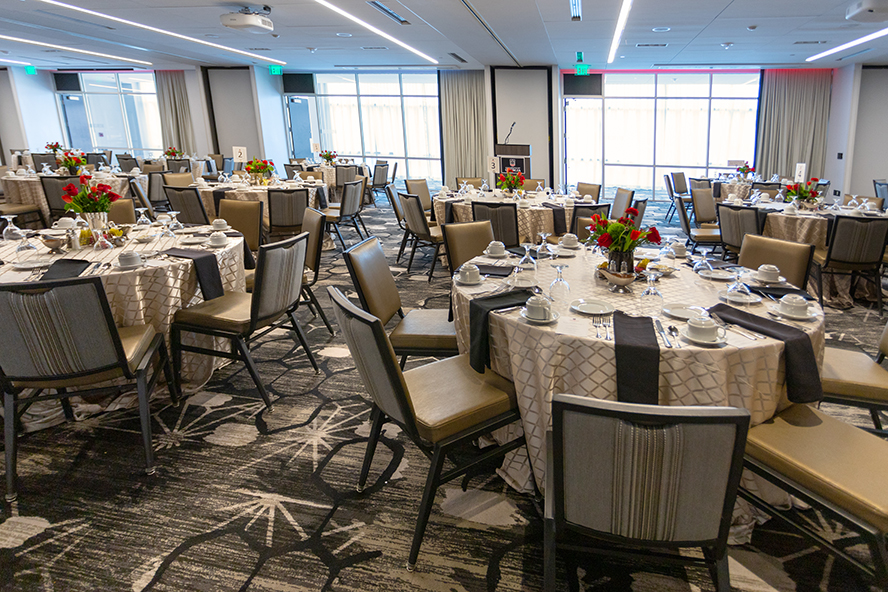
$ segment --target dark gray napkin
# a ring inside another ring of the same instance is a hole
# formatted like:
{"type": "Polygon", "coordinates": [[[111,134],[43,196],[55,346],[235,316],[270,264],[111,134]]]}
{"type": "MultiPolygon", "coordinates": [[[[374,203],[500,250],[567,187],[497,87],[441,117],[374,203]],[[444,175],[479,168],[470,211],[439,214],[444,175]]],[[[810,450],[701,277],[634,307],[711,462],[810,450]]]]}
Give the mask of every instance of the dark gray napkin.
{"type": "Polygon", "coordinates": [[[620,311],[616,311],[613,316],[618,401],[623,402],[657,405],[659,401],[659,343],[650,317],[631,317],[620,311]]]}
{"type": "Polygon", "coordinates": [[[710,313],[715,313],[726,322],[736,324],[741,327],[761,333],[784,342],[785,374],[788,399],[795,403],[807,403],[820,401],[823,397],[822,385],[812,345],[809,336],[804,332],[794,327],[744,312],[724,304],[717,304],[709,309],[710,313]]]}
{"type": "Polygon", "coordinates": [[[559,235],[564,235],[567,231],[567,227],[566,223],[565,210],[562,205],[547,202],[542,204],[543,206],[553,210],[554,230],[554,234],[559,235]]]}
{"type": "Polygon", "coordinates": [[[480,273],[497,277],[505,277],[509,276],[514,268],[513,266],[497,266],[486,264],[476,264],[479,269],[480,273]]]}
{"type": "Polygon", "coordinates": [[[87,268],[93,263],[79,259],[61,259],[52,263],[45,273],[41,276],[40,281],[56,280],[77,277],[87,268]]]}
{"type": "Polygon", "coordinates": [[[523,304],[533,293],[523,289],[497,295],[477,298],[472,299],[470,303],[470,364],[476,372],[483,373],[490,365],[489,336],[489,329],[488,318],[491,311],[523,304]]]}
{"type": "Polygon", "coordinates": [[[214,213],[212,214],[218,218],[218,214],[220,207],[220,201],[225,198],[225,193],[229,191],[233,191],[233,188],[219,188],[213,190],[214,213]]]}
{"type": "Polygon", "coordinates": [[[222,284],[217,258],[213,253],[191,249],[173,248],[163,252],[173,257],[181,258],[185,258],[193,260],[199,285],[205,301],[207,301],[224,295],[224,290],[222,284]]]}
{"type": "Polygon", "coordinates": [[[801,296],[807,300],[814,300],[814,298],[808,294],[808,292],[802,289],[791,288],[787,287],[770,287],[746,284],[747,288],[752,292],[764,297],[773,296],[778,299],[787,294],[796,294],[801,296]]]}

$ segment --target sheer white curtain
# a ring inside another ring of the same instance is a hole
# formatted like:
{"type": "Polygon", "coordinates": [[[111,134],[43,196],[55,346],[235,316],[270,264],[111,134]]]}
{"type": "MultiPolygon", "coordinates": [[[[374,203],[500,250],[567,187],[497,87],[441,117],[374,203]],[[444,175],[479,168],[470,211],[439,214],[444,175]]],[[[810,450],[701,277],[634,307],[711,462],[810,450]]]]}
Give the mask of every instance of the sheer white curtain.
{"type": "Polygon", "coordinates": [[[486,177],[485,155],[486,123],[485,113],[486,107],[484,81],[484,72],[477,70],[467,71],[440,71],[439,84],[440,88],[444,168],[445,184],[455,183],[455,177],[486,177]]]}
{"type": "Polygon", "coordinates": [[[796,70],[765,70],[762,83],[755,169],[766,177],[776,173],[784,177],[793,177],[796,163],[807,163],[807,177],[820,177],[824,170],[825,162],[832,71],[827,69],[800,69],[796,70]]]}
{"type": "Polygon", "coordinates": [[[164,147],[175,147],[188,153],[194,152],[196,148],[185,82],[184,72],[178,70],[170,71],[155,71],[157,95],[161,124],[161,129],[164,147]]]}

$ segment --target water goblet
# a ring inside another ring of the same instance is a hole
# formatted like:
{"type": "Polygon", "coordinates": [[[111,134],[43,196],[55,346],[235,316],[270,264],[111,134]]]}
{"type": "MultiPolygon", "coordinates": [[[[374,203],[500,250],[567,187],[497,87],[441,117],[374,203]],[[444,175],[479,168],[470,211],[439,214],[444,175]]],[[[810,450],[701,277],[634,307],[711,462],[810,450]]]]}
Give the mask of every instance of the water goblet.
{"type": "Polygon", "coordinates": [[[171,219],[169,225],[169,230],[174,233],[184,229],[184,225],[179,221],[178,222],[177,215],[181,212],[175,211],[167,211],[171,219]]]}
{"type": "Polygon", "coordinates": [[[647,288],[641,293],[640,300],[640,311],[643,316],[655,318],[661,314],[663,305],[663,297],[654,283],[663,275],[660,272],[647,269],[643,272],[647,279],[647,288]]]}
{"type": "Polygon", "coordinates": [[[851,195],[851,199],[846,205],[846,207],[851,208],[856,208],[860,205],[857,199],[857,194],[853,194],[851,195]]]}
{"type": "MultiPolygon", "coordinates": [[[[546,248],[547,242],[547,238],[552,234],[544,231],[537,233],[541,241],[539,246],[537,250],[538,250],[538,256],[542,256],[541,250],[546,248]]],[[[545,250],[548,252],[548,249],[545,250]]],[[[551,259],[551,252],[550,257],[551,259]]]]}
{"type": "Polygon", "coordinates": [[[3,215],[2,218],[6,220],[6,225],[3,231],[3,239],[11,241],[14,240],[20,240],[23,236],[21,229],[14,224],[14,219],[18,216],[14,215],[3,215]]]}
{"type": "Polygon", "coordinates": [[[29,241],[26,234],[22,233],[21,236],[20,243],[16,248],[15,254],[16,262],[20,265],[26,264],[36,259],[37,255],[37,247],[29,241]]]}
{"type": "Polygon", "coordinates": [[[136,222],[137,225],[150,225],[151,221],[148,217],[146,213],[148,209],[143,207],[144,208],[135,208],[136,212],[138,212],[139,216],[136,222]]]}
{"type": "Polygon", "coordinates": [[[569,265],[561,264],[550,264],[556,271],[557,275],[555,280],[550,284],[549,291],[549,297],[553,302],[554,306],[560,313],[567,309],[570,299],[570,285],[563,279],[562,272],[569,265]]]}
{"type": "Polygon", "coordinates": [[[541,193],[545,190],[544,189],[542,185],[542,182],[538,181],[537,183],[536,192],[541,193]]]}
{"type": "Polygon", "coordinates": [[[743,308],[747,307],[751,304],[752,294],[746,285],[738,280],[727,287],[726,298],[729,304],[743,308]]]}

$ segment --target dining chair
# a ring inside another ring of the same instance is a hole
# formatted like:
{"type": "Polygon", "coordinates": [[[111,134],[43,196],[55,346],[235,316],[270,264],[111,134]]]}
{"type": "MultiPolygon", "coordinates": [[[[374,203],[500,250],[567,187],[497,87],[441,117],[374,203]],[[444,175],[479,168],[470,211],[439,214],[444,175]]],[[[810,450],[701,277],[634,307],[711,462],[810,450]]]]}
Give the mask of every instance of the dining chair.
{"type": "Polygon", "coordinates": [[[407,179],[405,182],[406,193],[412,195],[417,195],[419,198],[422,206],[422,210],[426,212],[431,211],[432,207],[432,201],[428,186],[426,179],[407,179]]]}
{"type": "Polygon", "coordinates": [[[591,235],[589,227],[593,225],[593,219],[590,217],[579,216],[576,220],[577,227],[576,232],[579,242],[583,242],[587,240],[591,235]]]}
{"type": "Polygon", "coordinates": [[[151,203],[154,210],[164,212],[169,210],[169,203],[167,199],[163,188],[164,184],[164,175],[170,172],[162,170],[160,171],[152,171],[147,173],[148,181],[148,199],[151,203]]]}
{"type": "Polygon", "coordinates": [[[546,180],[541,178],[535,179],[526,179],[522,187],[523,191],[537,191],[538,185],[541,185],[544,189],[547,185],[546,180]]]}
{"type": "Polygon", "coordinates": [[[719,229],[709,228],[692,228],[689,221],[687,211],[685,210],[683,198],[677,195],[673,197],[673,210],[678,213],[681,230],[688,236],[692,254],[696,249],[699,244],[718,246],[721,242],[721,235],[719,229]]]}
{"type": "Polygon", "coordinates": [[[225,175],[229,176],[233,173],[234,169],[234,161],[233,157],[223,157],[223,162],[222,171],[225,175]]]}
{"type": "Polygon", "coordinates": [[[276,329],[289,325],[295,334],[315,372],[320,371],[302,329],[294,314],[300,298],[308,233],[303,233],[295,237],[259,246],[253,293],[227,292],[222,296],[176,311],[171,328],[171,342],[174,374],[177,381],[181,379],[181,355],[185,351],[243,361],[267,409],[272,411],[272,403],[250,352],[249,343],[276,329]],[[231,348],[213,349],[187,344],[182,341],[182,332],[201,334],[228,340],[231,348]]]}
{"type": "MultiPolygon", "coordinates": [[[[607,203],[600,204],[575,201],[570,224],[568,227],[568,232],[580,235],[581,228],[578,221],[584,218],[591,219],[596,214],[603,218],[607,219],[610,211],[611,204],[607,203]]],[[[563,235],[554,235],[547,237],[547,242],[551,244],[559,244],[563,235]]],[[[587,230],[584,235],[586,238],[589,234],[587,230]]]]}
{"type": "Polygon", "coordinates": [[[472,207],[473,221],[487,220],[491,222],[496,240],[503,242],[506,247],[515,247],[521,244],[518,223],[517,203],[472,201],[472,207]]]}
{"type": "Polygon", "coordinates": [[[411,231],[407,228],[400,200],[396,193],[394,183],[390,183],[385,186],[385,192],[391,205],[396,217],[397,224],[404,232],[400,247],[396,259],[396,263],[399,262],[408,242],[412,237],[411,231]]]}
{"type": "Polygon", "coordinates": [[[134,168],[139,167],[137,159],[127,154],[118,154],[116,158],[119,166],[122,172],[128,173],[134,168]]]}
{"type": "Polygon", "coordinates": [[[215,169],[214,173],[215,172],[221,172],[224,168],[224,156],[221,154],[207,154],[207,158],[213,161],[215,169]]]}
{"type": "MultiPolygon", "coordinates": [[[[0,203],[0,216],[14,216],[21,217],[17,225],[22,226],[29,224],[39,223],[42,228],[48,228],[50,225],[39,205],[35,204],[17,204],[16,203],[0,203]]],[[[0,228],[5,228],[5,222],[0,228]]]]}
{"type": "Polygon", "coordinates": [[[68,398],[108,394],[107,381],[120,378],[136,385],[142,438],[146,462],[146,474],[155,473],[149,401],[160,372],[164,373],[173,403],[178,405],[180,391],[175,381],[163,335],[150,325],[117,327],[100,276],[86,277],[44,282],[0,284],[0,324],[4,329],[0,334],[0,377],[4,398],[4,427],[7,489],[6,501],[11,502],[17,499],[17,421],[33,403],[60,398],[66,418],[73,422],[74,416],[68,398]]]}
{"type": "Polygon", "coordinates": [[[712,194],[712,189],[691,189],[692,198],[693,216],[694,221],[698,227],[703,227],[704,224],[710,224],[709,228],[717,227],[718,219],[715,200],[712,194]]]}
{"type": "Polygon", "coordinates": [[[475,189],[481,189],[483,182],[483,178],[479,177],[455,177],[457,190],[462,186],[463,182],[475,189]]]}
{"type": "Polygon", "coordinates": [[[81,186],[80,177],[76,175],[61,175],[59,176],[40,176],[40,181],[50,212],[51,220],[46,222],[50,223],[65,214],[65,201],[61,198],[65,193],[64,188],[72,183],[78,190],[81,186]]]}
{"type": "Polygon", "coordinates": [[[489,243],[495,240],[492,226],[489,220],[471,222],[443,224],[441,227],[444,240],[446,257],[451,274],[455,273],[464,263],[477,256],[482,255],[489,243]]]}
{"type": "Polygon", "coordinates": [[[397,162],[394,162],[392,166],[392,174],[391,178],[389,182],[393,184],[395,183],[396,179],[396,175],[398,164],[397,162]]]}
{"type": "Polygon", "coordinates": [[[690,198],[690,192],[684,172],[674,172],[670,174],[671,177],[672,187],[674,194],[690,198]]]}
{"type": "Polygon", "coordinates": [[[119,199],[111,204],[108,213],[108,221],[118,225],[123,224],[135,224],[137,219],[133,199],[119,199]]]}
{"type": "Polygon", "coordinates": [[[175,173],[192,173],[192,164],[190,159],[185,158],[181,159],[169,158],[166,160],[167,168],[175,173]]]}
{"type": "Polygon", "coordinates": [[[401,298],[378,237],[371,237],[344,251],[343,256],[362,308],[386,325],[397,315],[400,321],[389,334],[394,353],[401,358],[401,368],[405,365],[409,355],[445,357],[458,355],[458,349],[454,322],[448,320],[449,309],[414,309],[404,313],[401,298]]]}
{"type": "Polygon", "coordinates": [[[232,199],[220,199],[218,207],[218,217],[226,220],[232,229],[242,234],[249,249],[254,252],[258,251],[262,241],[262,235],[264,206],[263,202],[232,199]]]}
{"type": "Polygon", "coordinates": [[[310,207],[305,209],[302,226],[303,230],[308,233],[306,249],[305,269],[302,282],[303,282],[302,290],[305,301],[310,311],[316,316],[320,316],[330,334],[334,334],[332,327],[324,311],[312,290],[319,278],[322,250],[325,237],[326,217],[321,211],[310,207]]]}
{"type": "Polygon", "coordinates": [[[691,195],[684,195],[678,196],[675,192],[672,183],[671,175],[663,174],[664,183],[670,203],[665,218],[667,223],[670,221],[675,213],[675,204],[674,197],[681,197],[683,206],[686,210],[691,207],[691,195]]]}
{"type": "Polygon", "coordinates": [[[141,170],[143,174],[149,174],[153,172],[168,173],[172,171],[166,170],[162,163],[150,163],[146,162],[142,165],[141,170]]]}
{"type": "Polygon", "coordinates": [[[373,196],[380,191],[384,191],[385,186],[388,184],[388,174],[389,164],[380,161],[377,161],[374,167],[372,182],[369,188],[372,204],[376,207],[375,199],[373,196]]]}
{"type": "Polygon", "coordinates": [[[303,164],[291,164],[285,163],[284,166],[287,178],[291,180],[299,178],[298,173],[305,170],[303,164]]]}
{"type": "Polygon", "coordinates": [[[187,187],[195,182],[190,172],[176,172],[170,173],[168,172],[163,174],[163,181],[165,186],[182,187],[187,187]]]}
{"type": "Polygon", "coordinates": [[[850,275],[852,284],[851,289],[853,295],[857,277],[873,283],[876,287],[878,310],[880,318],[882,314],[882,295],[880,277],[880,270],[888,236],[888,218],[864,218],[839,215],[835,217],[827,248],[816,248],[813,255],[814,268],[817,272],[818,292],[819,304],[823,307],[823,275],[850,275]]]}
{"type": "MultiPolygon", "coordinates": [[[[858,195],[857,198],[858,203],[862,203],[863,199],[867,199],[871,203],[875,204],[878,210],[882,210],[884,205],[884,198],[878,197],[866,196],[862,196],[858,195]]],[[[847,206],[849,202],[853,199],[853,196],[849,194],[845,194],[843,201],[843,205],[847,206]]]]}
{"type": "MultiPolygon", "coordinates": [[[[368,181],[369,181],[368,177],[361,175],[357,175],[355,178],[356,181],[360,181],[361,185],[360,190],[361,199],[359,201],[359,208],[356,217],[358,221],[363,229],[365,234],[369,236],[370,234],[367,230],[361,214],[362,214],[365,205],[372,203],[375,208],[375,200],[369,188],[368,181]]],[[[332,204],[331,207],[336,207],[340,204],[332,204]]]]}
{"type": "Polygon", "coordinates": [[[404,193],[400,193],[399,196],[407,227],[413,238],[413,243],[407,269],[408,273],[410,272],[416,249],[420,247],[435,247],[429,274],[429,283],[431,281],[438,258],[440,249],[443,242],[443,236],[440,226],[430,226],[423,210],[419,196],[404,193]]]}
{"type": "Polygon", "coordinates": [[[306,180],[310,179],[323,181],[324,180],[322,171],[300,171],[296,173],[302,180],[306,180]]]}
{"type": "Polygon", "coordinates": [[[352,181],[343,185],[342,190],[342,200],[338,207],[328,207],[322,211],[326,217],[327,228],[334,230],[344,251],[346,248],[340,229],[341,225],[350,223],[356,231],[362,241],[364,237],[359,227],[358,220],[358,216],[361,203],[361,191],[363,184],[361,181],[352,181]]]}
{"type": "Polygon", "coordinates": [[[774,190],[779,191],[781,188],[781,183],[777,182],[776,183],[768,182],[753,182],[751,189],[753,190],[757,189],[764,190],[774,190]]]}
{"type": "Polygon", "coordinates": [[[56,155],[53,153],[40,154],[42,153],[36,153],[32,155],[35,171],[42,172],[43,166],[46,163],[52,170],[56,170],[58,166],[56,162],[56,155]]]}
{"type": "Polygon", "coordinates": [[[738,259],[738,264],[749,269],[756,269],[763,264],[771,264],[778,267],[782,276],[786,278],[787,282],[800,289],[806,290],[813,257],[815,249],[813,245],[777,239],[754,234],[748,234],[743,237],[738,259]]]}
{"type": "Polygon", "coordinates": [[[625,210],[629,207],[634,197],[635,191],[622,188],[617,188],[615,195],[611,211],[615,217],[621,217],[625,214],[625,210]]]}
{"type": "Polygon", "coordinates": [[[91,165],[97,168],[102,165],[106,164],[105,154],[101,152],[95,153],[87,153],[85,156],[87,165],[91,165]]]}
{"type": "Polygon", "coordinates": [[[301,233],[304,214],[309,203],[309,192],[308,188],[290,189],[273,189],[269,188],[267,193],[269,216],[269,226],[268,233],[269,237],[293,235],[301,233]]]}
{"type": "Polygon", "coordinates": [[[706,178],[690,178],[688,179],[690,190],[698,189],[712,189],[712,183],[710,179],[706,178]]]}
{"type": "Polygon", "coordinates": [[[307,159],[305,158],[291,158],[290,161],[291,164],[303,164],[305,163],[307,159]]]}
{"type": "Polygon", "coordinates": [[[874,190],[877,197],[884,203],[885,199],[888,199],[888,182],[876,180],[874,180],[874,190]]]}
{"type": "Polygon", "coordinates": [[[723,258],[727,259],[729,255],[733,257],[739,255],[745,236],[761,235],[764,218],[759,219],[759,210],[753,207],[745,206],[738,206],[723,202],[716,205],[718,224],[724,249],[723,258]]]}
{"type": "Polygon", "coordinates": [[[183,224],[190,224],[209,225],[210,221],[198,189],[193,187],[175,187],[164,185],[163,188],[169,205],[172,211],[178,212],[177,220],[183,224]]]}
{"type": "Polygon", "coordinates": [[[586,195],[590,195],[593,202],[597,204],[600,198],[601,185],[592,183],[578,182],[576,190],[584,199],[586,195]]]}
{"type": "Polygon", "coordinates": [[[136,178],[129,178],[128,181],[131,195],[133,196],[136,201],[133,206],[136,207],[145,208],[150,219],[155,219],[155,213],[151,203],[143,191],[141,183],[136,178]]]}
{"type": "Polygon", "coordinates": [[[544,591],[553,592],[556,588],[556,553],[558,547],[637,561],[653,561],[670,564],[706,566],[718,592],[731,592],[727,542],[740,481],[750,416],[748,410],[728,407],[664,406],[617,402],[567,394],[555,394],[552,401],[552,428],[548,435],[544,520],[544,591]],[[702,555],[679,554],[679,548],[701,548],[702,555]],[[588,500],[603,500],[592,505],[588,500]]]}
{"type": "Polygon", "coordinates": [[[356,307],[335,287],[327,288],[338,322],[362,380],[372,400],[371,427],[364,459],[356,488],[359,494],[375,492],[387,483],[385,473],[368,488],[367,482],[384,423],[395,423],[431,461],[406,568],[414,571],[437,491],[443,484],[464,476],[463,485],[485,465],[524,445],[524,435],[503,444],[456,456],[453,451],[474,449],[472,442],[491,431],[520,420],[513,384],[490,370],[477,374],[468,363],[468,355],[455,356],[403,372],[397,361],[390,341],[379,318],[356,307]],[[455,467],[443,473],[445,457],[454,462],[455,467]]]}
{"type": "Polygon", "coordinates": [[[342,194],[345,184],[354,182],[358,172],[358,167],[354,165],[336,165],[334,169],[335,175],[335,188],[334,195],[338,198],[334,201],[342,201],[343,199],[342,194]]]}

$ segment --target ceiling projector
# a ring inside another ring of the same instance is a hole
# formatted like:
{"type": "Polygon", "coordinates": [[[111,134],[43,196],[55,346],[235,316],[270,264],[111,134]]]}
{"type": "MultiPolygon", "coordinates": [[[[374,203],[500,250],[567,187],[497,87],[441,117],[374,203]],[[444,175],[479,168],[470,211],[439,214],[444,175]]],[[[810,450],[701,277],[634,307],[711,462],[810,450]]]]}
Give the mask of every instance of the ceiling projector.
{"type": "Polygon", "coordinates": [[[883,22],[888,20],[888,0],[859,0],[852,3],[846,10],[845,20],[851,20],[861,22],[883,22]]]}
{"type": "Polygon", "coordinates": [[[268,6],[263,6],[261,10],[255,11],[247,7],[238,12],[224,14],[220,17],[222,25],[226,27],[258,34],[269,33],[274,30],[273,22],[268,16],[272,9],[268,6]]]}

